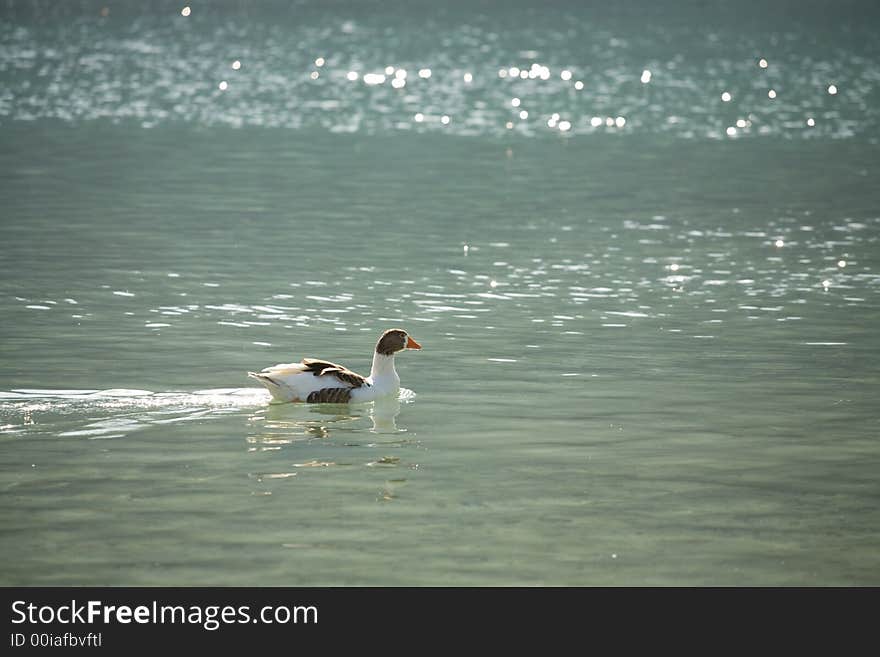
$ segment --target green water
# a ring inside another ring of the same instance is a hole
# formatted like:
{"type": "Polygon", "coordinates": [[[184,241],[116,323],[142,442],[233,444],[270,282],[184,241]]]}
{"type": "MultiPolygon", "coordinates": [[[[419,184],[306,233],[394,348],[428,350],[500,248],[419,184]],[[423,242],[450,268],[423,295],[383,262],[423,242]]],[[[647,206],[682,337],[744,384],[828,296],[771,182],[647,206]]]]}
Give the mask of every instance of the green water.
{"type": "MultiPolygon", "coordinates": [[[[36,18],[13,2],[0,32],[0,208],[0,583],[11,585],[876,585],[880,579],[880,447],[878,443],[880,243],[875,44],[827,27],[749,34],[747,45],[773,43],[784,61],[819,63],[782,69],[780,90],[811,77],[834,80],[839,94],[807,84],[801,99],[753,113],[751,124],[728,137],[725,127],[751,108],[726,108],[714,88],[758,89],[760,69],[740,45],[675,68],[676,54],[703,53],[705,34],[680,43],[677,23],[643,32],[625,15],[606,24],[521,22],[488,4],[470,24],[442,15],[420,52],[416,35],[379,43],[382,22],[343,7],[286,24],[295,36],[289,52],[270,11],[246,24],[219,13],[196,30],[157,14],[105,25],[92,13],[36,18]],[[314,355],[367,372],[377,335],[395,325],[407,329],[424,347],[398,356],[402,399],[360,406],[274,405],[245,372],[314,355]],[[535,116],[520,123],[498,68],[522,64],[528,55],[548,64],[554,79],[516,91],[535,116]],[[221,56],[260,69],[231,107],[216,88],[217,44],[231,45],[221,56]],[[393,96],[388,85],[345,87],[347,70],[376,70],[404,61],[410,96],[393,96]],[[113,63],[63,76],[67,48],[88,65],[98,53],[122,53],[113,63]],[[559,86],[564,65],[589,85],[607,86],[584,101],[559,86]],[[151,79],[155,57],[177,49],[188,65],[151,79]],[[656,97],[647,98],[639,76],[654,58],[656,97]],[[317,89],[306,84],[316,53],[327,58],[317,89]],[[566,134],[546,124],[545,106],[573,124],[566,134]],[[712,88],[701,101],[676,96],[675,88],[712,88]],[[627,117],[624,126],[591,126],[593,116],[627,117]],[[620,42],[592,47],[578,29],[620,42]],[[272,76],[289,75],[295,85],[272,91],[272,76]],[[199,83],[174,78],[189,66],[199,71],[199,83]],[[466,68],[483,87],[468,90],[461,75],[466,68]],[[820,118],[811,132],[801,119],[820,118]]],[[[403,33],[415,20],[405,14],[388,20],[403,33]]]]}

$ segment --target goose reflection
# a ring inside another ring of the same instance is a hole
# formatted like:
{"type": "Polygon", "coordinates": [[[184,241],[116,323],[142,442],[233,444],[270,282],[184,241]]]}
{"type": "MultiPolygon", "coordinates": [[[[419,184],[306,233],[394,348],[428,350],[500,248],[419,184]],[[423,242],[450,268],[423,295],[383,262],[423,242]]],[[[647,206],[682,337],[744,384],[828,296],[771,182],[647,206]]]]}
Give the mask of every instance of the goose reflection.
{"type": "Polygon", "coordinates": [[[401,411],[401,402],[399,398],[384,398],[364,405],[332,404],[270,404],[252,414],[248,419],[257,429],[246,439],[253,449],[279,449],[282,445],[318,439],[329,439],[340,434],[366,432],[381,434],[392,434],[406,432],[398,424],[397,419],[401,411]],[[365,420],[369,420],[370,425],[366,426],[365,420]]]}
{"type": "Polygon", "coordinates": [[[394,397],[376,400],[369,411],[369,416],[373,424],[371,431],[375,433],[390,433],[405,432],[407,429],[402,429],[397,426],[397,418],[401,410],[401,403],[399,398],[394,397]]]}

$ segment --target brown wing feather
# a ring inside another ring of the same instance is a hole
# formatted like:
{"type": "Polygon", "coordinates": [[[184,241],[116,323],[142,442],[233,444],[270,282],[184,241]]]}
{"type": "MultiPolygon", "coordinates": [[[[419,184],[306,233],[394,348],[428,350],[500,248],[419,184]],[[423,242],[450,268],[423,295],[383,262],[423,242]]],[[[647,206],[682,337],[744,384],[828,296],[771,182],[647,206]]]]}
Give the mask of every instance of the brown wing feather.
{"type": "Polygon", "coordinates": [[[323,388],[309,394],[306,401],[309,403],[349,403],[351,396],[351,388],[323,388]]]}
{"type": "Polygon", "coordinates": [[[366,385],[366,378],[341,365],[318,359],[304,358],[301,363],[307,367],[306,371],[311,372],[317,376],[331,375],[353,387],[361,387],[366,385]]]}

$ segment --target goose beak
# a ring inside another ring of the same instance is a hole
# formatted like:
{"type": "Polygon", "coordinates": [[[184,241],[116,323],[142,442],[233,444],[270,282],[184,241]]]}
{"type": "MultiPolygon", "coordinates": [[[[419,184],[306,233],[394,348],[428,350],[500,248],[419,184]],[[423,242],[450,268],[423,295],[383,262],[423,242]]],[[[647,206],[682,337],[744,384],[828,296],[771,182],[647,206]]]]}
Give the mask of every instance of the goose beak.
{"type": "Polygon", "coordinates": [[[415,350],[421,349],[421,345],[415,341],[412,337],[408,336],[407,335],[407,339],[406,348],[411,349],[417,349],[415,350]]]}

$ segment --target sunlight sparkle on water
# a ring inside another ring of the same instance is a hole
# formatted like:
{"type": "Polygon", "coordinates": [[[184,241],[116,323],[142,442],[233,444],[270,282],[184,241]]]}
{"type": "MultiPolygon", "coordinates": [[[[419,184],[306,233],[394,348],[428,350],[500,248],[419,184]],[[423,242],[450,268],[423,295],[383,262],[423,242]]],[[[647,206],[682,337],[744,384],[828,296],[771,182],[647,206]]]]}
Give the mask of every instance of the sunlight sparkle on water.
{"type": "Polygon", "coordinates": [[[765,70],[768,66],[768,62],[765,58],[761,58],[758,63],[759,67],[765,70]]]}
{"type": "Polygon", "coordinates": [[[775,99],[777,95],[776,91],[774,89],[770,89],[768,92],[768,97],[771,99],[775,99]]]}
{"type": "Polygon", "coordinates": [[[463,79],[465,83],[471,83],[473,79],[473,75],[468,72],[463,75],[463,79]]]}
{"type": "Polygon", "coordinates": [[[318,57],[315,61],[315,66],[320,67],[324,66],[326,60],[322,57],[318,57]]]}
{"type": "Polygon", "coordinates": [[[576,90],[582,90],[584,87],[584,83],[581,81],[576,81],[574,85],[576,90]]]}
{"type": "Polygon", "coordinates": [[[357,72],[353,71],[349,71],[346,76],[349,81],[355,81],[358,79],[359,75],[357,72]]]}
{"type": "Polygon", "coordinates": [[[386,81],[386,76],[382,74],[368,73],[363,76],[363,80],[366,84],[371,85],[377,85],[382,84],[386,81]]]}
{"type": "Polygon", "coordinates": [[[562,80],[567,81],[571,79],[572,75],[571,71],[567,70],[563,70],[562,72],[561,70],[560,76],[562,80]]]}
{"type": "Polygon", "coordinates": [[[446,125],[448,125],[450,121],[450,117],[447,115],[443,115],[440,120],[441,124],[446,125]]]}
{"type": "Polygon", "coordinates": [[[814,118],[810,117],[811,118],[808,118],[806,122],[807,126],[812,127],[816,126],[815,125],[815,121],[814,118]]]}
{"type": "Polygon", "coordinates": [[[726,91],[721,94],[721,100],[724,102],[728,102],[732,99],[732,95],[728,92],[726,91]]]}
{"type": "Polygon", "coordinates": [[[189,6],[185,6],[181,11],[181,15],[185,17],[188,17],[191,13],[191,9],[189,6]]]}
{"type": "Polygon", "coordinates": [[[641,83],[646,84],[650,82],[652,77],[652,74],[650,70],[645,69],[642,73],[640,79],[641,83]]]}
{"type": "Polygon", "coordinates": [[[227,89],[228,85],[226,81],[221,81],[218,86],[218,87],[221,91],[225,91],[227,89]]]}
{"type": "Polygon", "coordinates": [[[414,120],[417,122],[423,122],[425,117],[422,113],[416,113],[414,116],[414,120]]]}
{"type": "Polygon", "coordinates": [[[520,99],[516,97],[514,97],[511,101],[511,105],[514,107],[519,107],[521,103],[520,99]]]}
{"type": "Polygon", "coordinates": [[[418,74],[420,78],[427,79],[431,77],[432,73],[431,69],[429,68],[424,68],[419,70],[418,74]]]}
{"type": "Polygon", "coordinates": [[[846,267],[847,263],[845,260],[839,260],[837,264],[839,268],[843,268],[846,267]]]}
{"type": "Polygon", "coordinates": [[[836,85],[832,84],[828,86],[827,90],[828,94],[832,95],[836,95],[838,91],[836,85]]]}
{"type": "Polygon", "coordinates": [[[782,248],[784,245],[784,241],[781,239],[777,239],[775,242],[775,246],[778,248],[782,248]]]}
{"type": "Polygon", "coordinates": [[[241,67],[241,63],[239,60],[235,60],[232,64],[231,66],[233,70],[239,70],[241,67]]]}
{"type": "Polygon", "coordinates": [[[524,120],[528,118],[529,115],[527,110],[521,110],[519,114],[520,119],[524,120]]]}

